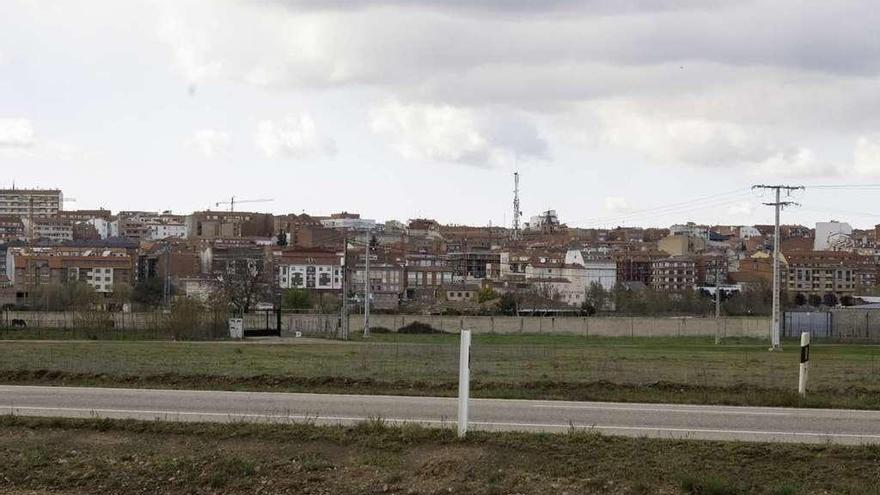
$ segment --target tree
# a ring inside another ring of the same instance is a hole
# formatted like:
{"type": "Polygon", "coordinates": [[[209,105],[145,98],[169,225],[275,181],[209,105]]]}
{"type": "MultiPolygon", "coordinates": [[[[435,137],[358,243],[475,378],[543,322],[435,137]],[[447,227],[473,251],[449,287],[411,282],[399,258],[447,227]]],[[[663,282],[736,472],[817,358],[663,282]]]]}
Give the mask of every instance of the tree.
{"type": "Polygon", "coordinates": [[[644,295],[649,289],[633,290],[621,285],[616,285],[611,295],[617,312],[624,314],[646,314],[646,305],[644,295]]]}
{"type": "Polygon", "coordinates": [[[39,286],[31,291],[31,305],[36,308],[55,311],[62,310],[80,310],[92,308],[98,301],[98,294],[91,285],[80,281],[72,281],[64,284],[56,283],[39,286]]]}
{"type": "Polygon", "coordinates": [[[243,314],[248,312],[254,304],[270,295],[270,286],[262,259],[244,257],[227,260],[226,270],[220,270],[215,274],[217,278],[216,282],[218,295],[228,303],[229,307],[237,314],[243,314]]]}
{"type": "Polygon", "coordinates": [[[585,297],[585,304],[591,307],[594,313],[600,310],[604,310],[608,307],[609,296],[608,292],[604,289],[600,283],[596,282],[592,282],[589,288],[587,289],[585,297]]]}
{"type": "Polygon", "coordinates": [[[172,305],[168,314],[162,319],[162,328],[175,340],[186,340],[210,338],[214,338],[226,334],[226,323],[225,318],[221,319],[215,318],[210,309],[197,300],[190,298],[178,298],[172,305]]]}
{"type": "Polygon", "coordinates": [[[513,294],[508,292],[503,294],[500,298],[499,303],[499,308],[502,314],[510,316],[518,315],[519,302],[517,297],[513,294]]]}
{"type": "Polygon", "coordinates": [[[312,309],[311,293],[306,289],[291,288],[286,290],[284,293],[281,305],[282,309],[301,310],[312,309]]]}
{"type": "Polygon", "coordinates": [[[484,303],[498,298],[499,296],[494,289],[493,290],[491,287],[481,288],[477,295],[477,299],[479,303],[484,303]]]}
{"type": "Polygon", "coordinates": [[[131,293],[131,301],[146,305],[152,307],[156,307],[162,304],[164,290],[163,285],[163,281],[157,277],[139,281],[135,286],[131,293]]]}
{"type": "Polygon", "coordinates": [[[112,299],[113,305],[120,309],[127,303],[130,301],[132,293],[132,289],[130,285],[126,283],[115,283],[113,286],[112,299]]]}
{"type": "Polygon", "coordinates": [[[581,311],[585,314],[589,316],[593,316],[596,312],[596,308],[589,302],[588,301],[584,301],[581,306],[581,311]]]}
{"type": "Polygon", "coordinates": [[[810,306],[817,307],[821,305],[822,303],[822,299],[819,295],[815,294],[810,294],[808,297],[808,301],[810,306]]]}
{"type": "Polygon", "coordinates": [[[772,290],[769,283],[765,282],[746,286],[744,290],[739,293],[732,296],[722,304],[725,313],[732,316],[753,315],[769,315],[772,310],[772,290]]]}
{"type": "Polygon", "coordinates": [[[838,297],[833,293],[826,293],[823,298],[823,301],[824,305],[831,307],[837,306],[838,302],[838,297]]]}
{"type": "Polygon", "coordinates": [[[98,294],[92,286],[84,282],[77,281],[64,284],[64,302],[66,307],[72,309],[88,309],[94,306],[98,301],[98,294]]]}
{"type": "Polygon", "coordinates": [[[279,246],[283,247],[288,245],[288,242],[286,233],[283,229],[281,230],[280,230],[277,236],[276,242],[277,246],[279,246]]]}
{"type": "Polygon", "coordinates": [[[807,302],[807,298],[801,293],[797,293],[794,297],[794,304],[800,307],[804,306],[807,302]]]}
{"type": "Polygon", "coordinates": [[[849,295],[845,295],[841,297],[840,301],[841,305],[846,306],[853,306],[855,303],[853,297],[849,295]]]}

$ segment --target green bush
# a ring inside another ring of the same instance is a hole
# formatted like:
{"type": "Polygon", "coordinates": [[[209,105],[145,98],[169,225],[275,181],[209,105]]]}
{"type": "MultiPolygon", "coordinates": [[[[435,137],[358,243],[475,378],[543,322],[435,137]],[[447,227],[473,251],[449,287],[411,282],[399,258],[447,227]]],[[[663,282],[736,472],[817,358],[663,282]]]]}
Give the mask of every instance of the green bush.
{"type": "Polygon", "coordinates": [[[287,289],[284,293],[282,301],[282,309],[303,310],[312,309],[312,304],[311,295],[309,291],[305,289],[287,289]]]}

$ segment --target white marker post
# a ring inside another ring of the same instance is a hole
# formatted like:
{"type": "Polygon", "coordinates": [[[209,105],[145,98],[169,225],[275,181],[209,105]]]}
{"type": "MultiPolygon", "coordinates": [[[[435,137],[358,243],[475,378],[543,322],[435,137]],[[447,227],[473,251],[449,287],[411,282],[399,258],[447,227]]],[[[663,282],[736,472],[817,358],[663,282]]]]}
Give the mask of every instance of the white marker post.
{"type": "Polygon", "coordinates": [[[462,329],[460,333],[460,356],[459,379],[458,416],[458,435],[461,439],[466,435],[468,426],[469,381],[469,366],[471,335],[471,331],[462,329]]]}
{"type": "Polygon", "coordinates": [[[801,345],[799,373],[799,384],[798,389],[800,397],[804,397],[806,393],[806,385],[808,377],[810,344],[810,334],[807,332],[801,332],[801,345]]]}

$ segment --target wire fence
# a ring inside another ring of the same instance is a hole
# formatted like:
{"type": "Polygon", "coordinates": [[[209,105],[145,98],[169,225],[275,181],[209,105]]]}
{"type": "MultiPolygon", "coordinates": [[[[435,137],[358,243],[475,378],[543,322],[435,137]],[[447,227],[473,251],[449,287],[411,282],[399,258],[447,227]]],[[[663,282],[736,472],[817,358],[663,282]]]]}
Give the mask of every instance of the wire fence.
{"type": "MultiPolygon", "coordinates": [[[[458,343],[328,343],[293,345],[274,345],[216,343],[106,342],[0,342],[0,371],[8,372],[41,370],[94,375],[127,376],[175,375],[185,377],[211,376],[231,381],[246,377],[367,379],[379,382],[450,384],[458,380],[458,343]]],[[[528,387],[537,384],[581,384],[601,382],[626,385],[678,384],[683,386],[724,387],[746,386],[773,389],[796,390],[798,374],[798,353],[796,349],[774,354],[759,346],[730,348],[705,346],[597,345],[593,346],[490,344],[476,342],[472,348],[471,368],[473,380],[478,383],[528,387]]],[[[880,346],[816,346],[812,354],[810,388],[839,390],[843,393],[880,393],[880,346]]]]}

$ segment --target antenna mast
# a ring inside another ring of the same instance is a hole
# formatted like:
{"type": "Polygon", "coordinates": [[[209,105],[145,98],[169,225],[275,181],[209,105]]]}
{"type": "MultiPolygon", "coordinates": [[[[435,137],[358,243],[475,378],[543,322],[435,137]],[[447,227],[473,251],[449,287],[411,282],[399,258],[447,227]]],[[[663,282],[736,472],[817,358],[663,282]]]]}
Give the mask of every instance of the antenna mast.
{"type": "Polygon", "coordinates": [[[520,217],[521,213],[520,209],[519,192],[519,173],[514,171],[514,182],[515,186],[514,190],[513,209],[513,227],[512,240],[520,240],[520,217]]]}

